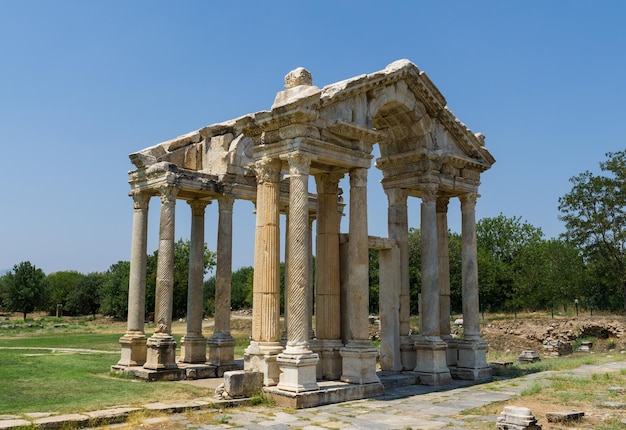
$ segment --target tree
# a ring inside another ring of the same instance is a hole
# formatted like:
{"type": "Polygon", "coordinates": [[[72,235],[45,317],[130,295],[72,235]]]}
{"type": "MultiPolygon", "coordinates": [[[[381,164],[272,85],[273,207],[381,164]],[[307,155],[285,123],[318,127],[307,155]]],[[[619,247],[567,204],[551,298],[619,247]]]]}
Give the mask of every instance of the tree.
{"type": "Polygon", "coordinates": [[[22,312],[25,321],[28,313],[41,309],[46,305],[48,297],[47,284],[47,279],[45,273],[40,269],[38,269],[28,261],[14,265],[12,272],[8,272],[5,278],[5,298],[9,310],[22,312]]]}
{"type": "Polygon", "coordinates": [[[67,299],[69,294],[74,290],[77,283],[84,275],[76,271],[60,271],[47,275],[50,295],[49,299],[48,312],[55,313],[57,305],[59,304],[63,305],[63,309],[67,309],[67,299]]]}
{"type": "Polygon", "coordinates": [[[102,284],[100,290],[100,312],[105,315],[109,315],[118,318],[126,318],[128,311],[128,293],[130,273],[130,263],[127,261],[119,261],[111,266],[105,275],[106,279],[102,284]]]}
{"type": "Polygon", "coordinates": [[[566,231],[562,236],[565,240],[581,248],[586,259],[597,268],[613,294],[621,296],[621,308],[626,309],[626,151],[605,154],[608,160],[600,163],[601,174],[595,175],[588,170],[571,178],[572,190],[559,199],[560,219],[565,222],[566,231]]]}
{"type": "Polygon", "coordinates": [[[94,318],[100,307],[100,291],[107,278],[105,274],[95,272],[82,276],[75,284],[75,288],[67,295],[67,308],[69,313],[75,315],[84,315],[91,314],[94,318]]]}

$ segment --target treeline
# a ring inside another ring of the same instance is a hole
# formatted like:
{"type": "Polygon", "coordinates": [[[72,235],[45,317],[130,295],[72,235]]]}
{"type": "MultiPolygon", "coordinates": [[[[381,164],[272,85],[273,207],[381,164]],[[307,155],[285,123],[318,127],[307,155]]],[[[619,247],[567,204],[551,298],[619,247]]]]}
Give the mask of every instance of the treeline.
{"type": "MultiPolygon", "coordinates": [[[[522,310],[566,310],[577,302],[584,309],[626,311],[626,151],[607,154],[607,161],[600,163],[601,173],[597,175],[587,171],[571,179],[572,190],[559,199],[559,210],[567,231],[558,238],[546,239],[540,229],[517,217],[500,216],[478,220],[477,227],[479,289],[481,309],[492,312],[522,310]]],[[[112,265],[107,272],[83,274],[73,271],[56,272],[46,275],[29,262],[22,262],[0,278],[0,309],[19,312],[45,311],[54,314],[60,304],[65,315],[84,315],[101,313],[119,318],[127,317],[129,262],[121,261],[112,265]]],[[[189,251],[190,241],[179,240],[175,245],[174,297],[173,318],[184,317],[186,313],[189,251]]],[[[449,250],[451,311],[460,313],[462,304],[462,279],[461,234],[449,231],[449,250]]],[[[418,229],[409,229],[411,312],[417,315],[421,278],[420,233],[418,229]]],[[[253,267],[243,267],[232,274],[232,309],[252,308],[253,267]]],[[[377,314],[379,301],[378,252],[372,249],[369,255],[370,311],[377,314]]],[[[147,259],[146,311],[151,312],[154,306],[158,250],[147,259]]],[[[210,277],[204,284],[204,310],[207,315],[214,313],[215,277],[210,277]]],[[[205,275],[215,266],[215,254],[207,249],[205,244],[205,275]]],[[[284,309],[284,265],[281,264],[281,305],[284,309]]]]}

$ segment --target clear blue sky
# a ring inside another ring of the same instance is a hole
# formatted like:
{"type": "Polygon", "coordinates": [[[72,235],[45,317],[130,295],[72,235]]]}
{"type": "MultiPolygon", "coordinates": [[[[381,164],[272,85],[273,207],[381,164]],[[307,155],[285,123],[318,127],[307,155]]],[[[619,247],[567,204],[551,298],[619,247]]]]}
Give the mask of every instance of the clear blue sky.
{"type": "MultiPolygon", "coordinates": [[[[558,236],[564,229],[558,218],[557,199],[570,189],[569,178],[587,169],[595,171],[607,152],[626,148],[626,2],[622,1],[355,1],[64,1],[0,0],[0,191],[0,271],[27,259],[47,273],[61,270],[104,271],[117,260],[129,260],[133,202],[128,196],[127,171],[132,169],[128,154],[187,132],[248,113],[269,109],[286,73],[300,65],[310,70],[318,88],[362,73],[371,73],[402,57],[410,60],[427,73],[444,95],[452,112],[473,131],[486,134],[486,145],[498,162],[483,175],[477,217],[518,216],[543,230],[547,238],[558,236]]],[[[254,219],[250,202],[236,203],[234,267],[253,264],[254,219]]],[[[386,201],[373,168],[370,175],[369,234],[386,236],[386,201]]],[[[149,232],[149,253],[157,249],[159,200],[152,199],[149,232]]],[[[181,201],[177,210],[177,238],[189,236],[189,208],[181,201]]],[[[206,241],[215,250],[217,204],[207,208],[206,241]]],[[[419,226],[419,199],[410,200],[410,226],[419,226]]],[[[458,205],[450,204],[450,228],[459,231],[458,205]]]]}

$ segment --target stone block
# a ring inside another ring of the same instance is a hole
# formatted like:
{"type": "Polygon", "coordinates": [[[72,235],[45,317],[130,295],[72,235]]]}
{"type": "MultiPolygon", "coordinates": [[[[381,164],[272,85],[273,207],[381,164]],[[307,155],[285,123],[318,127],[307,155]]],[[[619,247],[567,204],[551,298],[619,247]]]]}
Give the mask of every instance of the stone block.
{"type": "Polygon", "coordinates": [[[551,412],[547,412],[546,415],[547,421],[551,423],[567,423],[576,421],[580,421],[584,416],[584,412],[579,411],[565,410],[566,411],[551,412]]]}
{"type": "Polygon", "coordinates": [[[529,350],[525,350],[520,353],[520,354],[518,358],[518,362],[523,364],[536,362],[541,360],[537,352],[529,350]]]}
{"type": "Polygon", "coordinates": [[[231,398],[243,398],[250,397],[258,393],[263,388],[263,373],[259,372],[245,371],[230,371],[224,373],[224,388],[225,390],[231,398]]]}
{"type": "Polygon", "coordinates": [[[506,406],[497,419],[497,423],[496,426],[498,430],[541,430],[542,426],[538,424],[536,419],[529,408],[516,406],[506,406]]]}

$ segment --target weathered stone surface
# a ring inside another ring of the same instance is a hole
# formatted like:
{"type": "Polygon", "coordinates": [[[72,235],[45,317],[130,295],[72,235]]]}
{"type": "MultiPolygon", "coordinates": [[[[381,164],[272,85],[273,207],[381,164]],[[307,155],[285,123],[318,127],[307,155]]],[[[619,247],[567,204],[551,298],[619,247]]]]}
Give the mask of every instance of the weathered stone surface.
{"type": "Polygon", "coordinates": [[[518,357],[518,362],[523,363],[531,363],[542,360],[540,358],[540,357],[537,352],[529,350],[523,350],[518,357]]]}
{"type": "Polygon", "coordinates": [[[79,427],[84,427],[89,421],[89,416],[81,414],[69,414],[65,415],[60,415],[47,417],[34,420],[33,423],[37,426],[42,429],[54,429],[58,428],[79,427]]]}
{"type": "Polygon", "coordinates": [[[241,371],[230,371],[224,373],[224,388],[225,390],[231,398],[241,398],[250,397],[258,393],[263,388],[263,375],[261,372],[241,371]]]}
{"type": "Polygon", "coordinates": [[[547,421],[553,423],[565,423],[577,421],[581,420],[584,416],[584,412],[580,411],[564,410],[566,411],[551,412],[547,412],[546,415],[547,421]]]}
{"type": "Polygon", "coordinates": [[[20,419],[14,418],[16,419],[0,419],[0,429],[10,429],[22,427],[27,427],[31,426],[31,422],[26,420],[20,419]]]}
{"type": "Polygon", "coordinates": [[[497,430],[540,430],[542,426],[538,424],[536,419],[529,408],[516,406],[506,406],[503,411],[497,419],[497,430]]]}

